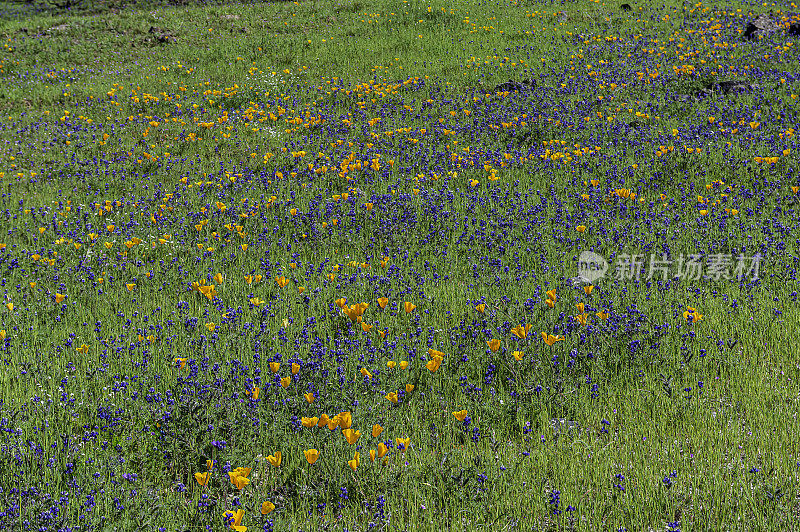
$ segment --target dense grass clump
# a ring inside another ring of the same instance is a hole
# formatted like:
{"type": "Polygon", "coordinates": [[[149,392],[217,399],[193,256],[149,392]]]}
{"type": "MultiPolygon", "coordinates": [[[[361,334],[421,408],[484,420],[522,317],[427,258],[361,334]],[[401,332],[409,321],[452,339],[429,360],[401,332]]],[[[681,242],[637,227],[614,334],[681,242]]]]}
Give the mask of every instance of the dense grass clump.
{"type": "Polygon", "coordinates": [[[790,530],[800,527],[797,357],[798,173],[799,13],[763,3],[636,5],[625,11],[616,3],[509,2],[315,1],[136,8],[95,4],[72,10],[2,4],[0,188],[0,528],[11,530],[439,530],[790,530]],[[767,29],[747,30],[762,12],[770,12],[767,29]],[[587,259],[608,270],[593,276],[587,259]]]}

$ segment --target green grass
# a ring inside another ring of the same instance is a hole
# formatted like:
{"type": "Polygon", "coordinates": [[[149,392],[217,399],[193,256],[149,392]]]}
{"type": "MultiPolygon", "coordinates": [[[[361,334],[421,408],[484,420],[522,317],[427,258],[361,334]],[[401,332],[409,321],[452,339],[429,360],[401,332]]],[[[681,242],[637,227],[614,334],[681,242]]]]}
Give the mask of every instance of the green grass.
{"type": "Polygon", "coordinates": [[[792,530],[799,525],[796,331],[797,191],[797,45],[782,33],[749,44],[738,33],[756,15],[744,4],[739,14],[719,3],[620,10],[617,3],[560,4],[318,1],[120,9],[94,3],[79,14],[36,14],[15,4],[0,4],[1,132],[0,153],[2,308],[0,527],[11,529],[222,530],[224,511],[244,508],[247,529],[260,530],[269,517],[277,530],[464,530],[792,530]],[[590,294],[570,284],[580,252],[591,249],[610,261],[618,253],[661,254],[664,244],[674,253],[764,254],[759,284],[686,279],[670,283],[603,278],[590,294]],[[347,411],[362,436],[350,446],[338,430],[298,427],[301,418],[347,411]],[[756,91],[694,98],[708,84],[732,78],[753,81],[756,91]],[[334,305],[337,298],[366,303],[367,333],[334,305]],[[493,87],[510,79],[537,81],[530,95],[496,94],[493,87]],[[253,469],[240,495],[221,468],[225,463],[253,469]],[[371,463],[368,451],[407,436],[412,446],[371,463]],[[430,348],[445,353],[439,370],[426,369],[430,348]],[[575,325],[578,303],[585,303],[591,327],[575,325]],[[217,296],[209,300],[191,285],[214,284],[217,296]],[[541,331],[566,337],[549,348],[541,341],[541,331]],[[533,325],[525,340],[509,332],[519,323],[533,325]],[[216,459],[207,487],[194,479],[216,459]],[[691,325],[682,313],[696,307],[704,318],[691,325]],[[301,369],[286,388],[277,379],[289,377],[292,361],[301,369]],[[308,465],[303,450],[320,449],[319,462],[308,465]],[[578,424],[575,430],[553,430],[555,419],[578,424]],[[284,456],[279,469],[264,460],[277,450],[284,456]],[[385,396],[415,386],[395,405],[385,396]],[[267,518],[259,514],[263,500],[277,507],[267,518]],[[358,448],[362,462],[354,472],[347,465],[358,448]],[[60,508],[58,520],[41,517],[54,504],[60,508]],[[261,391],[257,402],[244,395],[255,383],[261,391]],[[554,309],[545,304],[547,290],[556,290],[554,309]],[[370,435],[374,423],[385,428],[379,439],[370,435]],[[386,364],[410,360],[407,370],[386,364]],[[635,198],[611,194],[625,187],[635,198]],[[455,420],[466,409],[470,423],[455,420]]]}

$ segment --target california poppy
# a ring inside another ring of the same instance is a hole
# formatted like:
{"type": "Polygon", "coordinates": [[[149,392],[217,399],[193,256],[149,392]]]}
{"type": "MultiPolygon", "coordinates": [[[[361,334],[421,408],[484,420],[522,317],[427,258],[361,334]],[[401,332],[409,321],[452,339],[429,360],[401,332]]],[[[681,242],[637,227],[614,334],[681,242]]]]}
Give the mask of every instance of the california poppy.
{"type": "Polygon", "coordinates": [[[501,342],[499,339],[493,339],[491,340],[486,342],[489,348],[492,352],[496,352],[500,349],[501,342]]]}
{"type": "Polygon", "coordinates": [[[485,311],[486,305],[484,304],[480,304],[475,307],[475,309],[480,313],[484,313],[485,311]]]}
{"type": "Polygon", "coordinates": [[[353,459],[348,461],[348,464],[352,471],[356,471],[356,470],[360,464],[360,455],[358,451],[356,451],[353,459]]]}
{"type": "Polygon", "coordinates": [[[389,449],[388,448],[383,442],[382,442],[378,444],[377,449],[377,454],[378,458],[382,458],[387,454],[389,449]]]}
{"type": "Polygon", "coordinates": [[[415,305],[410,302],[406,301],[404,304],[404,309],[406,313],[411,313],[416,307],[415,305]]]}
{"type": "Polygon", "coordinates": [[[390,392],[385,395],[386,399],[396,404],[398,401],[398,394],[395,392],[390,392]]]}
{"type": "Polygon", "coordinates": [[[338,414],[329,420],[329,421],[327,425],[328,429],[332,431],[339,427],[340,422],[340,418],[338,414]]]}
{"type": "Polygon", "coordinates": [[[552,346],[555,342],[559,341],[564,340],[564,338],[557,335],[556,336],[550,335],[545,332],[542,332],[542,336],[544,341],[548,346],[552,346]]]}
{"type": "Polygon", "coordinates": [[[267,460],[272,466],[276,467],[280,467],[282,460],[282,455],[280,451],[277,451],[272,455],[267,456],[267,460]]]}
{"type": "Polygon", "coordinates": [[[452,413],[456,418],[459,422],[463,422],[467,415],[467,411],[465,408],[464,410],[453,412],[452,413]]]}
{"type": "Polygon", "coordinates": [[[521,324],[511,329],[511,332],[520,339],[526,339],[528,333],[532,326],[531,324],[523,325],[521,324]]]}
{"type": "Polygon", "coordinates": [[[204,473],[195,473],[195,478],[199,485],[201,486],[205,486],[208,484],[210,477],[210,471],[208,471],[204,473]]]}
{"type": "Polygon", "coordinates": [[[554,303],[556,300],[556,293],[555,289],[553,289],[546,292],[546,294],[554,303]]]}
{"type": "Polygon", "coordinates": [[[360,370],[360,373],[364,376],[370,379],[372,379],[372,375],[367,369],[362,367],[360,370]]]}
{"type": "Polygon", "coordinates": [[[313,402],[315,398],[314,394],[310,392],[304,394],[304,397],[308,403],[313,403],[313,402]]]}
{"type": "Polygon", "coordinates": [[[389,299],[385,297],[381,297],[377,300],[381,309],[385,309],[388,303],[389,299]]]}
{"type": "Polygon", "coordinates": [[[545,303],[551,308],[555,307],[554,306],[554,301],[553,301],[550,299],[546,299],[545,303]]]}
{"type": "Polygon", "coordinates": [[[586,295],[590,295],[592,292],[594,288],[594,286],[592,285],[586,285],[588,286],[584,286],[584,290],[586,294],[586,295]]]}
{"type": "Polygon", "coordinates": [[[231,511],[226,511],[224,515],[225,520],[229,527],[239,532],[246,532],[248,527],[241,526],[241,522],[244,514],[244,509],[239,508],[235,513],[231,511]]]}
{"type": "Polygon", "coordinates": [[[410,446],[410,438],[408,437],[406,438],[396,438],[396,443],[399,449],[403,451],[407,451],[410,446]]]}
{"type": "Polygon", "coordinates": [[[346,412],[342,412],[338,414],[339,420],[339,424],[342,429],[346,429],[351,428],[352,424],[352,415],[350,411],[346,412]]]}
{"type": "Polygon", "coordinates": [[[517,361],[521,361],[524,355],[524,353],[520,351],[514,351],[513,350],[512,355],[517,361]]]}
{"type": "Polygon", "coordinates": [[[349,428],[342,431],[342,432],[346,439],[349,444],[354,444],[359,439],[361,435],[360,431],[355,431],[349,428]]]}
{"type": "Polygon", "coordinates": [[[415,386],[411,384],[406,384],[405,388],[406,392],[406,393],[410,393],[414,390],[415,386]]]}
{"type": "Polygon", "coordinates": [[[275,509],[275,505],[271,502],[267,501],[263,501],[261,508],[261,511],[262,515],[266,515],[273,511],[275,509]]]}
{"type": "Polygon", "coordinates": [[[300,369],[300,365],[296,363],[292,363],[291,368],[291,373],[294,375],[298,374],[300,369]]]}
{"type": "Polygon", "coordinates": [[[270,361],[269,366],[270,368],[273,373],[277,373],[278,372],[280,367],[280,363],[278,362],[273,362],[275,361],[271,362],[270,361]]]}
{"type": "Polygon", "coordinates": [[[289,376],[282,378],[281,377],[280,384],[283,388],[287,388],[290,384],[291,382],[291,377],[287,377],[289,376]]]}
{"type": "Polygon", "coordinates": [[[373,438],[378,438],[382,432],[383,431],[383,427],[378,424],[373,425],[373,426],[371,434],[373,438]]]}
{"type": "Polygon", "coordinates": [[[319,451],[315,449],[309,449],[304,451],[304,453],[305,457],[309,464],[313,465],[318,459],[319,457],[319,451]]]}

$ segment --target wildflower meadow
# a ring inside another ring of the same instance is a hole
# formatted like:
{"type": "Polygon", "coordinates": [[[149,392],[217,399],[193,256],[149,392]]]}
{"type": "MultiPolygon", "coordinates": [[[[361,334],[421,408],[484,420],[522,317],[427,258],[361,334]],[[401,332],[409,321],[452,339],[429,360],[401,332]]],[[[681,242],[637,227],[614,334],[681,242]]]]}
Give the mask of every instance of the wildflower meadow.
{"type": "Polygon", "coordinates": [[[306,0],[259,3],[123,3],[117,0],[0,2],[0,529],[18,531],[298,531],[585,530],[589,531],[800,530],[798,289],[800,10],[794,3],[575,0],[541,1],[306,0]]]}

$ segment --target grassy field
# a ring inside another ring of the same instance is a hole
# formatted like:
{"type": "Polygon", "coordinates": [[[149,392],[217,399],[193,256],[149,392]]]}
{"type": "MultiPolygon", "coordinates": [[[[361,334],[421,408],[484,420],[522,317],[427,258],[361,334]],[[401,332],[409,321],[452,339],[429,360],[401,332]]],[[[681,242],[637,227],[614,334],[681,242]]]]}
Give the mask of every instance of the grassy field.
{"type": "Polygon", "coordinates": [[[66,13],[41,5],[0,4],[0,280],[0,529],[17,531],[372,530],[800,530],[800,450],[798,446],[798,185],[799,9],[793,4],[705,2],[622,6],[622,2],[324,1],[161,7],[87,2],[66,13]],[[609,265],[602,278],[576,279],[589,250],[609,265]],[[747,25],[768,12],[769,28],[750,37],[747,25]]]}

